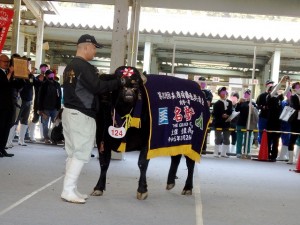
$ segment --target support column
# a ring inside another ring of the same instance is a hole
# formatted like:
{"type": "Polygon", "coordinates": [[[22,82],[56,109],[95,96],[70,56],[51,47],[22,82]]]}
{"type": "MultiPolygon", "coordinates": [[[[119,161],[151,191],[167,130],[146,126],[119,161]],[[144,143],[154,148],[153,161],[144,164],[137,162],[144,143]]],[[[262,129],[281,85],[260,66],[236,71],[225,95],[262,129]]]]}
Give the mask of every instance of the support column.
{"type": "MultiPolygon", "coordinates": [[[[40,68],[39,67],[43,60],[42,58],[43,56],[43,44],[44,26],[44,20],[37,20],[37,34],[36,47],[36,51],[35,66],[36,68],[40,68]]],[[[42,17],[43,19],[43,14],[42,17]]]]}
{"type": "Polygon", "coordinates": [[[132,0],[132,4],[131,21],[129,33],[128,52],[128,58],[127,56],[128,61],[128,65],[136,67],[137,61],[138,52],[139,32],[140,13],[141,9],[140,0],[132,0]]]}
{"type": "Polygon", "coordinates": [[[30,58],[31,52],[31,43],[32,41],[30,37],[25,38],[27,39],[26,49],[27,55],[25,55],[29,58],[30,58]]]}
{"type": "Polygon", "coordinates": [[[25,45],[25,34],[21,32],[19,32],[19,41],[17,53],[21,55],[22,56],[24,55],[25,45]]]}
{"type": "Polygon", "coordinates": [[[144,51],[143,67],[143,71],[146,71],[147,74],[151,73],[150,72],[151,59],[152,51],[152,43],[150,42],[145,42],[144,51]]]}
{"type": "Polygon", "coordinates": [[[271,78],[276,84],[279,80],[279,76],[280,64],[280,59],[281,53],[280,49],[276,49],[274,53],[273,54],[272,58],[271,73],[271,78]]]}
{"type": "Polygon", "coordinates": [[[128,21],[129,1],[127,0],[115,0],[114,17],[113,27],[112,38],[111,61],[110,68],[110,72],[112,73],[120,66],[125,65],[125,60],[127,41],[127,27],[128,21]]]}
{"type": "Polygon", "coordinates": [[[19,47],[19,40],[20,22],[20,17],[21,9],[20,11],[21,5],[21,0],[14,0],[14,14],[13,18],[12,35],[11,52],[11,54],[17,53],[18,49],[19,51],[18,45],[19,47]]]}
{"type": "Polygon", "coordinates": [[[157,58],[156,56],[152,56],[151,60],[150,73],[153,74],[158,74],[159,72],[158,64],[157,62],[157,58]]]}

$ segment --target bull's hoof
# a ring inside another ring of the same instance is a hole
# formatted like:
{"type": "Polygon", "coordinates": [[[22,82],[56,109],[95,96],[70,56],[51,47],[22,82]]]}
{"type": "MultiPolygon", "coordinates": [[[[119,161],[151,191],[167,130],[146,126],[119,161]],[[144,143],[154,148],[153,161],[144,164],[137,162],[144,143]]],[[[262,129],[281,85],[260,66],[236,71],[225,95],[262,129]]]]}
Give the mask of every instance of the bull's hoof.
{"type": "Polygon", "coordinates": [[[95,190],[89,195],[94,196],[102,196],[103,195],[103,191],[99,190],[95,190]]]}
{"type": "Polygon", "coordinates": [[[173,184],[167,184],[166,189],[166,190],[170,190],[174,188],[175,187],[175,183],[171,183],[173,184]]]}
{"type": "Polygon", "coordinates": [[[192,195],[192,190],[183,190],[181,194],[184,195],[192,195]]]}
{"type": "Polygon", "coordinates": [[[137,199],[140,200],[145,200],[148,196],[148,192],[143,193],[137,192],[137,199]]]}

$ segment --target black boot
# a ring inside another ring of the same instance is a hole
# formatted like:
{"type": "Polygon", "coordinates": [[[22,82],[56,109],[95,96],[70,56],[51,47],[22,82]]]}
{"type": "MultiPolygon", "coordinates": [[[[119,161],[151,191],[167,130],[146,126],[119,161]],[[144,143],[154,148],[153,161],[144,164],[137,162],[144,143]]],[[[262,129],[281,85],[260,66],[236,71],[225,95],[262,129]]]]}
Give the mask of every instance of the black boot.
{"type": "Polygon", "coordinates": [[[15,154],[7,153],[5,149],[1,150],[1,152],[2,156],[0,156],[1,157],[13,157],[14,155],[15,154]]]}

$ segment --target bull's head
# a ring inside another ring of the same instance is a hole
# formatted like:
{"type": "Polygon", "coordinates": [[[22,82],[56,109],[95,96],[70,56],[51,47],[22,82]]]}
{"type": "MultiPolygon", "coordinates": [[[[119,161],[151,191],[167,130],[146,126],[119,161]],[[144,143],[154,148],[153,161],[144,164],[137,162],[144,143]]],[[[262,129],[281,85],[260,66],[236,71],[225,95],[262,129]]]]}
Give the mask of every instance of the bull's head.
{"type": "Polygon", "coordinates": [[[141,75],[137,69],[134,67],[122,66],[118,68],[117,68],[114,75],[118,76],[126,81],[125,84],[121,90],[119,94],[119,98],[125,103],[126,103],[130,105],[134,105],[136,102],[138,98],[139,93],[139,89],[143,82],[142,79],[141,75]]]}

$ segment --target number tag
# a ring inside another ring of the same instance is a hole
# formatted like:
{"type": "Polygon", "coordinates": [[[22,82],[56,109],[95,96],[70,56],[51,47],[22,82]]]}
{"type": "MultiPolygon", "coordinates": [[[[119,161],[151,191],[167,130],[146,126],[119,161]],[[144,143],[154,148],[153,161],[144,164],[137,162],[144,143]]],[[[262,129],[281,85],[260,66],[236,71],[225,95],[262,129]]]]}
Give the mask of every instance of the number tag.
{"type": "Polygon", "coordinates": [[[118,128],[116,127],[110,126],[108,129],[109,134],[111,137],[119,139],[119,138],[123,138],[125,136],[126,132],[125,128],[123,127],[118,128]]]}

